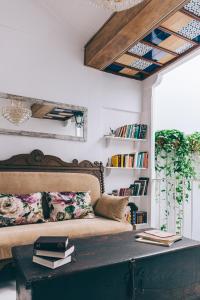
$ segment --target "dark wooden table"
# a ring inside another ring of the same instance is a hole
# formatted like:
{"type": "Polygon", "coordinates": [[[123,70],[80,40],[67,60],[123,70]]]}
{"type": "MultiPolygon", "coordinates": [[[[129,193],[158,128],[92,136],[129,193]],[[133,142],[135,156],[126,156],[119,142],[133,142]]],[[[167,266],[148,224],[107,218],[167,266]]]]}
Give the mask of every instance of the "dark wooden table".
{"type": "Polygon", "coordinates": [[[32,263],[32,246],[28,246],[14,247],[12,251],[17,267],[17,288],[18,300],[51,300],[55,299],[64,300],[131,300],[135,299],[140,300],[146,299],[151,300],[174,300],[189,300],[200,299],[200,242],[187,239],[177,242],[170,248],[139,243],[135,241],[135,233],[130,232],[120,234],[78,239],[71,241],[75,244],[76,250],[75,261],[69,264],[54,270],[49,269],[32,263]]]}

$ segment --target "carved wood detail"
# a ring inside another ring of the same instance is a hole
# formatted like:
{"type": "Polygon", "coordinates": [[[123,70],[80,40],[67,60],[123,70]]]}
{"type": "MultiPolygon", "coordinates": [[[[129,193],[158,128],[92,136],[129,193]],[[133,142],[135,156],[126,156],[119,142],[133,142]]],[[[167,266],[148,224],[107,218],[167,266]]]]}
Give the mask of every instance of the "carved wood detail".
{"type": "Polygon", "coordinates": [[[87,160],[81,161],[80,163],[75,159],[71,162],[73,163],[65,162],[56,156],[46,155],[41,151],[39,150],[35,150],[28,154],[22,154],[16,155],[12,157],[7,160],[0,161],[0,172],[5,171],[11,171],[40,172],[55,172],[78,173],[83,173],[90,174],[98,178],[100,185],[102,194],[104,191],[104,168],[102,162],[97,162],[97,161],[93,163],[87,160]]]}

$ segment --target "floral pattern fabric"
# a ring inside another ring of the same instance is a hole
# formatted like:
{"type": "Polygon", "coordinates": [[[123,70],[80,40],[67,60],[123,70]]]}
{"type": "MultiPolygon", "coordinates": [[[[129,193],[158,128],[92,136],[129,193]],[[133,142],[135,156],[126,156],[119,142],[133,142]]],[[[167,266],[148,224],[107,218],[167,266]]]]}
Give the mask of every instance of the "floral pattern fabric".
{"type": "Polygon", "coordinates": [[[35,193],[33,194],[20,195],[4,194],[0,194],[0,227],[7,226],[28,224],[44,222],[44,219],[42,205],[42,193],[35,193]]]}
{"type": "Polygon", "coordinates": [[[93,207],[92,209],[90,194],[89,192],[64,192],[60,193],[56,192],[49,192],[51,193],[47,193],[47,198],[49,203],[50,211],[50,220],[53,221],[60,221],[73,219],[86,218],[93,218],[94,216],[93,207]]]}

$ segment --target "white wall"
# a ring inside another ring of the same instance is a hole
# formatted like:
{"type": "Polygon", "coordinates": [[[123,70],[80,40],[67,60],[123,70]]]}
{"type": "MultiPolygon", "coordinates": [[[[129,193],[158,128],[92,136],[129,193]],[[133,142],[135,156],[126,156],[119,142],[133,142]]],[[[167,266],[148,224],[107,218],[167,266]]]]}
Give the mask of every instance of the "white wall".
{"type": "Polygon", "coordinates": [[[178,129],[188,134],[192,133],[195,131],[200,131],[200,82],[199,75],[200,59],[200,55],[199,55],[187,61],[163,76],[162,80],[155,90],[155,99],[154,97],[155,105],[155,118],[154,122],[155,126],[155,130],[170,129],[178,129]]]}
{"type": "MultiPolygon", "coordinates": [[[[196,131],[200,131],[200,83],[198,71],[200,66],[200,52],[198,52],[189,58],[191,59],[186,59],[183,63],[174,68],[169,72],[163,75],[160,82],[154,90],[153,111],[154,120],[153,121],[154,131],[166,129],[177,129],[187,134],[190,134],[196,131]]],[[[200,211],[199,196],[200,198],[199,182],[194,181],[192,185],[192,192],[190,195],[190,201],[184,204],[184,235],[188,237],[192,237],[193,239],[200,240],[200,227],[199,223],[200,211]]],[[[155,203],[153,198],[152,204],[154,207],[154,221],[158,220],[158,215],[155,214],[156,208],[155,203]]]]}
{"type": "MultiPolygon", "coordinates": [[[[117,145],[112,145],[106,148],[102,137],[109,127],[116,127],[125,123],[138,121],[141,108],[141,83],[136,81],[118,77],[83,66],[84,45],[82,39],[82,34],[75,32],[73,25],[78,26],[83,10],[77,11],[74,20],[74,24],[70,24],[72,19],[70,8],[65,13],[65,22],[69,16],[70,21],[66,26],[51,14],[45,6],[41,5],[43,1],[35,0],[0,0],[0,38],[1,42],[0,53],[0,91],[14,94],[79,105],[88,107],[89,118],[88,123],[88,141],[84,143],[56,140],[20,137],[0,135],[0,159],[5,159],[15,154],[28,153],[34,149],[40,149],[47,154],[56,155],[65,160],[70,161],[75,158],[93,160],[101,160],[105,163],[109,155],[120,152],[130,152],[133,148],[131,144],[117,145]]],[[[127,184],[132,180],[132,175],[124,172],[121,177],[111,174],[107,179],[107,190],[127,184]]],[[[84,27],[91,28],[89,23],[91,16],[88,15],[88,23],[80,24],[80,28],[84,32],[84,27]]],[[[3,127],[5,121],[0,117],[0,127],[3,127]]]]}

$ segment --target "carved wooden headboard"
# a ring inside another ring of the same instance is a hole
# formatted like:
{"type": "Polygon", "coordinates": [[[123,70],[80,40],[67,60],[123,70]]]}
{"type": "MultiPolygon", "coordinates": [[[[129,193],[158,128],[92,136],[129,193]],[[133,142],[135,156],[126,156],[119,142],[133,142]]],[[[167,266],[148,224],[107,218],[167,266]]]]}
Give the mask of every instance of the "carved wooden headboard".
{"type": "Polygon", "coordinates": [[[28,154],[22,154],[16,155],[8,159],[9,160],[0,161],[0,172],[4,171],[8,171],[43,172],[54,172],[77,173],[83,173],[90,174],[98,178],[99,182],[100,182],[101,192],[104,193],[104,168],[102,162],[95,162],[93,163],[87,160],[85,160],[79,163],[76,159],[72,161],[72,163],[65,162],[56,156],[46,155],[40,150],[35,150],[28,154]]]}

